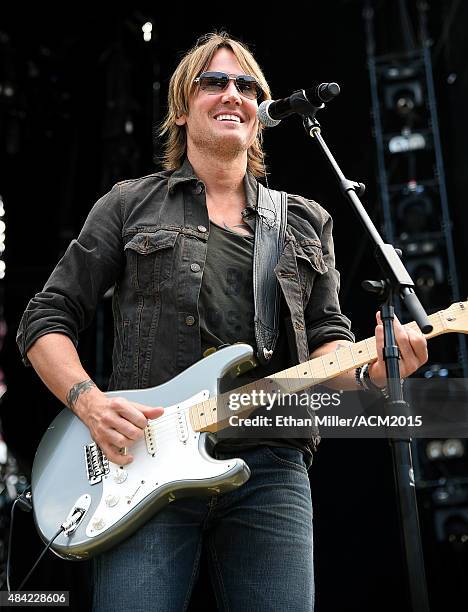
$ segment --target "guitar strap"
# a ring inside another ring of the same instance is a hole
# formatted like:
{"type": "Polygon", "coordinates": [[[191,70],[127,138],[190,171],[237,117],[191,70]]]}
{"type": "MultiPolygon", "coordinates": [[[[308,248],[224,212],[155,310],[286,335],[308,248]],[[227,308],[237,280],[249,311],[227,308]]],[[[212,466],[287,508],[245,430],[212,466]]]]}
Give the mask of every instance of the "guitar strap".
{"type": "Polygon", "coordinates": [[[258,182],[257,213],[255,228],[255,237],[253,261],[253,289],[255,313],[254,325],[257,348],[257,357],[261,364],[265,364],[271,359],[279,334],[280,292],[280,288],[274,271],[284,247],[287,221],[287,193],[265,188],[262,184],[258,182]]]}

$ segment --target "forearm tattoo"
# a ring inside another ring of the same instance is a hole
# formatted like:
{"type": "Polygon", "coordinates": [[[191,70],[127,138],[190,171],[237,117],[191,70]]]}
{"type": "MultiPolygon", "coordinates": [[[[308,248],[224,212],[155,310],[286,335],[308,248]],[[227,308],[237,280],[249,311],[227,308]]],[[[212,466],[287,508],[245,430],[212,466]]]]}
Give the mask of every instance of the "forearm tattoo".
{"type": "Polygon", "coordinates": [[[68,393],[66,397],[66,402],[68,407],[73,411],[77,401],[80,395],[87,392],[91,388],[96,386],[91,379],[85,380],[72,386],[68,393]]]}

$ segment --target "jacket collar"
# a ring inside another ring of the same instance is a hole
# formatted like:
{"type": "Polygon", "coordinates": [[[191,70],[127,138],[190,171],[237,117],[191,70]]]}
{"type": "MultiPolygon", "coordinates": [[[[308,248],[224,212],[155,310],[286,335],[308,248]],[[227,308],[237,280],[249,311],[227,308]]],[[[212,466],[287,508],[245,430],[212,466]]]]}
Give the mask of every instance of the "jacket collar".
{"type": "MultiPolygon", "coordinates": [[[[171,174],[168,183],[169,192],[172,193],[182,185],[193,182],[202,182],[196,175],[187,157],[185,157],[182,165],[171,174]]],[[[252,212],[256,211],[257,206],[258,186],[256,177],[254,175],[247,171],[244,177],[243,181],[246,198],[246,208],[251,210],[252,212]]]]}
{"type": "Polygon", "coordinates": [[[193,168],[190,163],[186,156],[181,166],[172,173],[169,179],[168,183],[168,187],[170,194],[177,188],[181,185],[191,182],[195,182],[199,180],[195,174],[193,168]]]}

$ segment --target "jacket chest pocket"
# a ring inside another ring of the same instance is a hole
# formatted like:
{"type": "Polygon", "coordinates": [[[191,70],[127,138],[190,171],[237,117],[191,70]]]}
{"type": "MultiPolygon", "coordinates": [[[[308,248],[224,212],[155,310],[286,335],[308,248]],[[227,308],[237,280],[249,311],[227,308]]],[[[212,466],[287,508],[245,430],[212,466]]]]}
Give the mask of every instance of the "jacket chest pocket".
{"type": "Polygon", "coordinates": [[[171,279],[173,275],[176,242],[178,235],[178,231],[164,230],[159,230],[152,232],[142,232],[134,235],[124,248],[126,253],[133,287],[138,291],[147,294],[156,293],[162,285],[171,279]]]}
{"type": "Polygon", "coordinates": [[[324,275],[328,270],[323,257],[322,247],[320,241],[312,240],[313,239],[295,243],[296,259],[304,302],[304,304],[307,304],[317,275],[324,275]]]}

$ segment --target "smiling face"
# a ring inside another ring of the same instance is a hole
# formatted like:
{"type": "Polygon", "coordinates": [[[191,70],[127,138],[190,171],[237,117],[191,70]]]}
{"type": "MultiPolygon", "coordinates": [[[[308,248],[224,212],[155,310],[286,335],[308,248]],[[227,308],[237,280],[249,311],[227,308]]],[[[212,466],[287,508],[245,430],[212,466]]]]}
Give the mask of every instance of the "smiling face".
{"type": "MultiPolygon", "coordinates": [[[[187,152],[189,159],[193,160],[197,155],[206,153],[225,158],[233,158],[243,155],[247,161],[247,151],[257,137],[258,121],[256,117],[257,101],[243,97],[237,89],[234,81],[230,80],[229,84],[225,90],[216,94],[204,92],[197,84],[189,104],[189,113],[177,118],[176,123],[181,126],[185,125],[187,136],[187,152]]],[[[245,74],[232,51],[226,48],[221,48],[214,55],[211,62],[205,71],[218,71],[233,75],[245,74]]]]}

